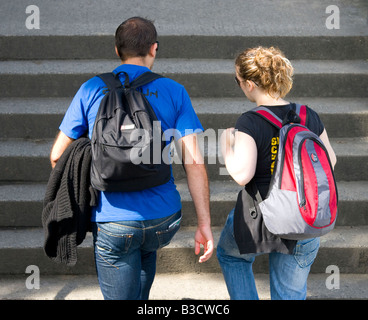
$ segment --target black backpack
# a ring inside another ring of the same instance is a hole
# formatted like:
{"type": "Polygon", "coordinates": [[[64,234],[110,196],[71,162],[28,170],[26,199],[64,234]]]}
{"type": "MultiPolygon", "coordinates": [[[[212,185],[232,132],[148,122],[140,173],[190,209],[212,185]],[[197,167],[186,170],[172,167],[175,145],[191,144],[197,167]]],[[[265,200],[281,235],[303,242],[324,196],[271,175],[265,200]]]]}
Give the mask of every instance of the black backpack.
{"type": "Polygon", "coordinates": [[[163,161],[163,152],[166,145],[162,138],[162,130],[154,111],[144,95],[138,88],[163,76],[150,72],[146,72],[130,83],[128,74],[124,72],[125,76],[124,86],[119,79],[119,74],[109,73],[98,75],[107,86],[96,117],[92,135],[92,141],[91,185],[98,190],[112,192],[122,192],[137,191],[157,186],[168,182],[171,176],[171,166],[163,161]],[[162,147],[158,152],[157,146],[162,147]]]}

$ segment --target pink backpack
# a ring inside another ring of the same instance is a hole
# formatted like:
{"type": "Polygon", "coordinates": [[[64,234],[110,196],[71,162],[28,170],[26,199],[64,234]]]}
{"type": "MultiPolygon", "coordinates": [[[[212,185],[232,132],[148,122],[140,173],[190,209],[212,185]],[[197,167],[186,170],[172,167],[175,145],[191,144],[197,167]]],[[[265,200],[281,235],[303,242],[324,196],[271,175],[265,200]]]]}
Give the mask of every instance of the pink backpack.
{"type": "Polygon", "coordinates": [[[259,207],[262,213],[265,225],[270,232],[282,238],[294,240],[298,240],[322,236],[334,228],[337,215],[338,193],[334,174],[326,148],[320,138],[306,127],[307,108],[303,105],[295,105],[295,113],[292,109],[287,116],[288,121],[283,121],[268,109],[261,106],[252,110],[279,129],[279,147],[275,167],[266,200],[259,202],[259,207]]]}

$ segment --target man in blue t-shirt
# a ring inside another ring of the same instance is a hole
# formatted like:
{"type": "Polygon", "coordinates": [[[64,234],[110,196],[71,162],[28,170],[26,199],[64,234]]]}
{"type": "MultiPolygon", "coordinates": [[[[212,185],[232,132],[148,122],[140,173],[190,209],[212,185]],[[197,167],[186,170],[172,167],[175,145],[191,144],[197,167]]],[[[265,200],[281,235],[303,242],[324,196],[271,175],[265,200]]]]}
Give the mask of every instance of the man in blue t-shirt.
{"type": "MultiPolygon", "coordinates": [[[[148,299],[149,293],[155,274],[157,249],[167,245],[179,228],[181,219],[181,200],[172,175],[170,181],[163,185],[135,192],[99,192],[98,206],[93,209],[92,215],[96,268],[101,289],[105,299],[148,299]]],[[[209,198],[208,180],[203,158],[198,146],[196,133],[204,131],[194,110],[188,94],[183,86],[168,78],[159,78],[141,88],[160,121],[163,132],[175,132],[177,143],[181,151],[189,188],[197,212],[198,226],[195,235],[195,253],[199,254],[201,245],[204,245],[204,253],[199,259],[199,263],[209,259],[213,252],[213,238],[210,225],[209,198]]],[[[112,72],[116,74],[122,71],[128,74],[130,82],[152,68],[158,48],[156,29],[151,21],[139,17],[135,17],[125,21],[117,28],[115,36],[115,50],[123,63],[112,72]]],[[[83,84],[75,96],[60,126],[60,131],[51,150],[50,160],[53,168],[67,147],[76,139],[86,134],[91,138],[97,112],[104,94],[105,85],[100,78],[94,77],[83,84]]],[[[124,83],[124,73],[120,73],[119,78],[124,83]]]]}

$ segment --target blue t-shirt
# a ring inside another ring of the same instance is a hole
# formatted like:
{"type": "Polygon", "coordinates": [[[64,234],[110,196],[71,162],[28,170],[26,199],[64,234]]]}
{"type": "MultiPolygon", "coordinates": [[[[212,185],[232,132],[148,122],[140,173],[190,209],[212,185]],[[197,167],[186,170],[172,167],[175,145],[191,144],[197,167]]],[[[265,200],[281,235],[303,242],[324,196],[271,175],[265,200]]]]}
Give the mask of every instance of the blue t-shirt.
{"type": "MultiPolygon", "coordinates": [[[[99,192],[99,205],[93,208],[92,221],[101,222],[132,220],[147,220],[161,218],[173,214],[181,209],[181,199],[174,183],[173,174],[170,181],[166,184],[136,192],[99,192]]],[[[142,87],[141,89],[155,112],[158,119],[161,123],[162,130],[170,133],[169,135],[182,137],[193,132],[202,132],[203,128],[193,108],[188,94],[183,86],[168,78],[160,78],[142,87]]],[[[104,94],[102,88],[106,86],[100,78],[94,77],[83,84],[72,101],[59,128],[64,134],[73,139],[77,139],[87,132],[91,139],[96,115],[104,94]]],[[[128,74],[130,82],[145,72],[150,71],[147,67],[123,64],[114,70],[114,74],[123,71],[128,74]]],[[[123,84],[125,76],[122,72],[119,76],[123,84]]]]}

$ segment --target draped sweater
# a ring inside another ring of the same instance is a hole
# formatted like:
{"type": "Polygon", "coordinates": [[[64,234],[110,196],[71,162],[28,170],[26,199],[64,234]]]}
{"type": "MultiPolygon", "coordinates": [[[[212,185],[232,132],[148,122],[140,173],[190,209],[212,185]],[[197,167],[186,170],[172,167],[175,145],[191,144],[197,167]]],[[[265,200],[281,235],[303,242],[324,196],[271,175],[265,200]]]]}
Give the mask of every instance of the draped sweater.
{"type": "Polygon", "coordinates": [[[65,264],[69,266],[74,266],[77,261],[77,246],[81,244],[85,238],[88,231],[91,231],[91,208],[97,204],[97,194],[90,184],[91,147],[89,138],[79,138],[70,145],[64,152],[56,164],[50,175],[45,194],[42,215],[42,223],[45,237],[44,242],[44,250],[46,255],[56,262],[65,264]]]}

